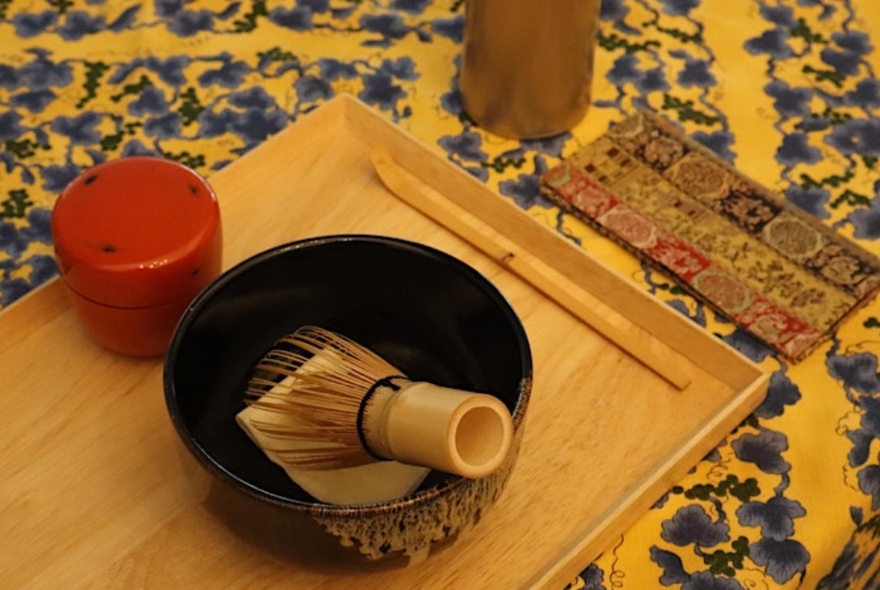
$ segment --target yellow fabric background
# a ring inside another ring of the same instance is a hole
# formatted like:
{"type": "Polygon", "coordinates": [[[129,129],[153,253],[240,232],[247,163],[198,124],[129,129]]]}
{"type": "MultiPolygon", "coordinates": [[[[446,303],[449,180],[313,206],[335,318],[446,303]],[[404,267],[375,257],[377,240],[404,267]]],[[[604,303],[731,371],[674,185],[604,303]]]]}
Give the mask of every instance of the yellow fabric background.
{"type": "MultiPolygon", "coordinates": [[[[364,78],[388,60],[411,59],[416,77],[393,81],[403,93],[394,112],[375,108],[444,154],[440,139],[474,132],[485,155],[478,163],[447,152],[451,160],[482,169],[493,189],[537,173],[536,157],[550,166],[594,138],[641,103],[679,122],[689,134],[714,128],[682,117],[685,110],[668,107],[661,91],[643,91],[631,83],[613,84],[607,76],[624,53],[621,48],[596,50],[593,107],[555,155],[526,145],[519,167],[492,168],[521,144],[486,134],[441,106],[454,83],[461,46],[457,40],[434,33],[429,41],[419,39],[416,29],[430,30],[432,20],[459,18],[464,11],[460,1],[438,0],[408,12],[392,1],[330,0],[329,7],[352,11],[344,20],[315,12],[310,30],[291,30],[258,13],[252,32],[231,32],[254,9],[292,8],[296,2],[246,2],[227,20],[215,19],[213,28],[185,37],[172,33],[155,3],[144,3],[132,23],[118,31],[105,30],[66,40],[52,26],[33,36],[20,36],[14,17],[54,11],[64,23],[63,12],[81,11],[111,23],[133,4],[12,0],[0,3],[0,65],[19,70],[42,56],[71,67],[73,83],[51,88],[56,95],[41,112],[12,105],[12,98],[26,89],[0,85],[0,114],[15,112],[28,140],[41,128],[52,145],[18,159],[37,177],[31,184],[21,179],[22,168],[0,169],[0,204],[4,205],[3,230],[24,241],[24,248],[0,247],[1,283],[26,291],[36,286],[39,257],[51,257],[51,243],[27,233],[37,218],[30,212],[50,210],[58,192],[48,189],[40,172],[53,165],[90,166],[96,145],[78,144],[52,129],[52,121],[90,110],[104,114],[95,130],[104,138],[125,131],[121,144],[104,150],[105,157],[119,157],[125,143],[136,138],[148,146],[152,140],[142,125],[147,118],[129,111],[139,92],[124,90],[146,74],[171,105],[181,106],[180,90],[193,86],[206,109],[241,111],[229,99],[234,90],[261,87],[290,119],[323,101],[304,101],[293,86],[298,78],[321,74],[317,59],[331,57],[353,64],[359,76],[330,82],[333,93],[364,91],[364,78]],[[113,70],[134,59],[190,56],[184,85],[170,84],[142,67],[114,84],[103,73],[91,97],[87,91],[89,64],[104,63],[113,70]],[[414,29],[383,47],[364,43],[380,37],[360,27],[363,15],[392,13],[414,29]],[[198,76],[217,68],[223,55],[250,65],[236,89],[197,84],[198,76]],[[279,73],[283,56],[258,72],[259,57],[273,51],[295,55],[303,70],[279,73]],[[16,210],[13,196],[26,192],[23,210],[16,210]]],[[[715,504],[674,493],[644,517],[573,583],[574,588],[815,588],[832,570],[848,543],[858,547],[869,574],[879,567],[870,560],[877,543],[869,529],[858,530],[850,513],[861,510],[865,523],[872,516],[871,496],[859,487],[860,466],[853,466],[848,457],[854,446],[846,433],[858,430],[865,413],[846,394],[846,385],[828,367],[829,354],[864,355],[875,360],[880,351],[880,334],[864,323],[880,314],[876,301],[853,317],[836,335],[840,347],[827,343],[801,364],[790,366],[770,355],[759,359],[765,369],[793,382],[801,397],[777,416],[749,421],[719,447],[717,456],[700,463],[679,485],[681,489],[717,483],[734,474],[741,483],[753,478],[762,493],[752,501],[769,501],[782,485],[784,497],[800,504],[805,514],[794,518],[793,538],[809,555],[805,568],[780,581],[747,556],[731,576],[717,572],[714,577],[739,586],[696,586],[697,580],[664,583],[660,566],[650,558],[652,546],[676,553],[688,573],[707,571],[707,563],[694,548],[677,546],[663,538],[664,525],[684,506],[699,506],[716,522],[723,507],[731,541],[743,536],[751,544],[762,539],[761,527],[743,525],[734,514],[741,502],[726,497],[715,504]],[[743,434],[780,433],[785,446],[780,455],[792,467],[783,475],[768,472],[738,457],[731,443],[743,434]]],[[[823,153],[821,161],[785,170],[775,156],[786,135],[795,132],[794,119],[780,120],[772,97],[766,93],[768,57],[745,51],[746,42],[773,27],[761,14],[761,6],[789,8],[812,31],[827,39],[845,28],[876,36],[880,6],[875,0],[825,3],[838,8],[830,18],[820,20],[818,6],[801,5],[795,0],[701,0],[685,17],[669,13],[663,0],[629,0],[625,22],[638,33],[623,35],[609,18],[601,22],[604,36],[615,34],[632,42],[656,41],[656,51],[634,53],[642,69],[660,68],[673,86],[665,93],[702,111],[705,100],[726,117],[739,170],[782,193],[802,174],[823,179],[852,168],[855,176],[829,191],[833,200],[847,190],[874,197],[877,169],[849,160],[815,138],[812,145],[823,153]],[[707,89],[674,85],[685,62],[669,55],[677,50],[712,60],[711,71],[718,83],[707,89]],[[702,34],[703,45],[669,33],[702,34]]],[[[664,277],[647,274],[637,261],[575,220],[540,202],[529,202],[527,211],[550,227],[579,239],[583,247],[669,299],[664,277]]],[[[232,160],[247,143],[233,130],[202,138],[198,122],[183,126],[178,137],[160,140],[162,150],[210,175],[215,166],[232,160]]],[[[804,72],[804,66],[827,70],[817,51],[798,38],[789,38],[789,45],[803,56],[779,62],[774,75],[794,86],[821,88],[827,84],[804,72]]],[[[865,204],[827,208],[829,225],[841,222],[840,233],[854,237],[847,216],[865,204]]],[[[867,55],[858,74],[844,79],[843,93],[880,68],[877,50],[867,55]]],[[[231,6],[224,1],[187,2],[186,10],[220,13],[231,6]]],[[[707,314],[707,330],[729,336],[731,326],[707,314]]],[[[843,106],[838,110],[854,117],[874,117],[857,107],[843,106]]],[[[681,300],[693,316],[701,309],[696,301],[681,300]]],[[[872,441],[868,463],[874,464],[880,443],[872,441]]],[[[877,241],[859,240],[869,251],[880,253],[877,241]]],[[[811,107],[821,111],[820,99],[814,97],[811,107]]],[[[0,149],[11,153],[10,137],[0,149]]],[[[566,518],[549,510],[546,518],[566,518]]]]}

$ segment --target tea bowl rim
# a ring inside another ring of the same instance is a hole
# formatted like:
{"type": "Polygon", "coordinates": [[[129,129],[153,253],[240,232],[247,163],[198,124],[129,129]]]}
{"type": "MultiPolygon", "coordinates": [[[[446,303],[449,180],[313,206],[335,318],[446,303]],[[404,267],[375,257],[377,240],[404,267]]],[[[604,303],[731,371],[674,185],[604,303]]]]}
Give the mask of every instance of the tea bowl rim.
{"type": "Polygon", "coordinates": [[[315,249],[334,244],[375,244],[416,254],[450,267],[484,293],[493,306],[502,316],[515,335],[522,368],[512,415],[515,437],[522,427],[532,388],[533,364],[529,339],[520,319],[507,299],[495,285],[468,263],[438,248],[411,240],[383,235],[352,233],[340,233],[297,239],[274,246],[247,257],[225,270],[202,290],[185,309],[174,331],[163,363],[163,385],[166,407],[177,436],[183,443],[188,453],[213,476],[252,498],[284,509],[318,516],[347,517],[373,516],[404,510],[423,505],[450,494],[473,481],[462,477],[453,477],[438,484],[390,501],[336,505],[322,502],[298,500],[274,493],[250,482],[236,474],[216,460],[208,450],[201,445],[181,414],[175,384],[176,359],[189,326],[208,305],[216,294],[235,281],[242,274],[262,263],[294,251],[315,249]]]}

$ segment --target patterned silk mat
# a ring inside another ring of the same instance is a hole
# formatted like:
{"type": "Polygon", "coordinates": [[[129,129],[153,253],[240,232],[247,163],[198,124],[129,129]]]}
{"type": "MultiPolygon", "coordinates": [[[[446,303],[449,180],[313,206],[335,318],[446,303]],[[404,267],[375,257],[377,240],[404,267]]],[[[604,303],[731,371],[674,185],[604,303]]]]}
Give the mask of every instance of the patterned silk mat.
{"type": "Polygon", "coordinates": [[[541,176],[543,188],[553,201],[672,277],[680,286],[789,359],[798,362],[830,335],[841,322],[875,295],[880,283],[880,260],[743,175],[663,119],[641,111],[611,127],[608,132],[541,176]]]}

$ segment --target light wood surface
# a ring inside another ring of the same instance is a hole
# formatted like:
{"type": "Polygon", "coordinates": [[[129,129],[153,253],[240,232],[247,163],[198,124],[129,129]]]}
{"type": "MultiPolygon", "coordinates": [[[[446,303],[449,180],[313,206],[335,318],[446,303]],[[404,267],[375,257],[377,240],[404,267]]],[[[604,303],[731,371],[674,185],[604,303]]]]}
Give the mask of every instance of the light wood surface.
{"type": "Polygon", "coordinates": [[[767,375],[716,339],[525,215],[507,208],[493,212],[502,199],[350,97],[339,97],[209,179],[218,194],[223,215],[225,266],[286,241],[338,232],[390,235],[423,242],[467,261],[499,287],[524,322],[533,350],[536,378],[519,462],[501,499],[478,524],[449,547],[410,567],[327,572],[263,552],[225,527],[207,507],[205,492],[182,453],[164,407],[161,360],[128,359],[105,351],[85,339],[55,280],[0,313],[0,386],[9,410],[0,437],[0,502],[0,584],[5,588],[189,588],[194,587],[327,588],[560,588],[619,535],[763,399],[767,375]],[[562,306],[475,247],[393,196],[375,175],[369,153],[377,144],[385,147],[396,162],[437,191],[509,235],[523,236],[530,252],[571,280],[571,297],[592,297],[615,309],[614,320],[623,330],[634,322],[680,358],[691,384],[679,390],[599,335],[562,306]]]}

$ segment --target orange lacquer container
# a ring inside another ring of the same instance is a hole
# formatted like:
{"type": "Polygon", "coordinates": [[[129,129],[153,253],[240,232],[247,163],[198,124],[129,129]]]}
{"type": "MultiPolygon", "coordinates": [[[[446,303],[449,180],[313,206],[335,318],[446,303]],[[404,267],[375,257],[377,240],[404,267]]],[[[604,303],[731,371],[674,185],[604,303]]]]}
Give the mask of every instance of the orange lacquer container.
{"type": "Polygon", "coordinates": [[[165,352],[180,316],[197,294],[220,273],[222,264],[222,238],[219,206],[215,194],[206,180],[186,166],[159,157],[135,156],[106,162],[87,169],[66,187],[55,204],[52,217],[52,233],[57,263],[71,303],[84,328],[95,341],[114,351],[133,356],[158,356],[165,352]]]}

